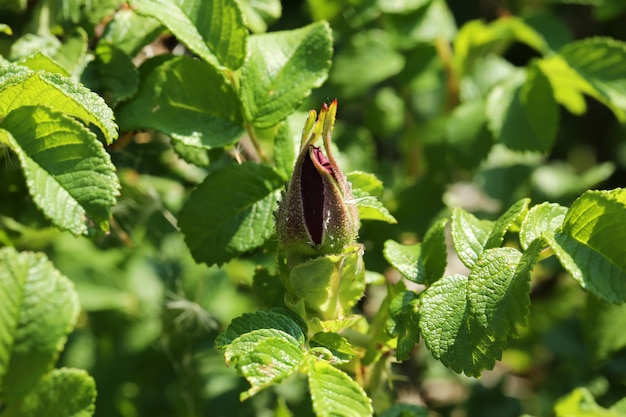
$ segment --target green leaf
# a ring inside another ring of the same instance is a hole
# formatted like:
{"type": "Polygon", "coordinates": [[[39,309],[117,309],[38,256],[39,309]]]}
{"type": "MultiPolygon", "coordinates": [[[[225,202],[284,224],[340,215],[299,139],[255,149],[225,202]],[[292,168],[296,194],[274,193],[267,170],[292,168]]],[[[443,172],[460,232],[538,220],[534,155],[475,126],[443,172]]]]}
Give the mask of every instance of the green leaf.
{"type": "Polygon", "coordinates": [[[412,291],[405,291],[396,295],[391,301],[389,308],[389,317],[385,325],[387,333],[394,337],[398,338],[396,353],[397,359],[401,361],[408,360],[414,348],[415,344],[419,342],[419,299],[416,293],[412,291]]]}
{"type": "Polygon", "coordinates": [[[236,142],[244,132],[241,125],[240,104],[235,90],[217,70],[207,63],[185,56],[172,58],[153,68],[143,77],[137,95],[120,106],[117,112],[118,121],[122,130],[131,130],[139,128],[153,128],[159,130],[188,145],[200,148],[211,148],[222,147],[236,142]]]}
{"type": "Polygon", "coordinates": [[[626,240],[626,229],[624,225],[626,218],[626,189],[616,189],[611,191],[588,191],[576,200],[566,215],[561,230],[552,237],[547,236],[548,241],[562,264],[579,284],[579,285],[599,298],[612,303],[626,303],[626,258],[623,245],[618,243],[626,240]]]}
{"type": "Polygon", "coordinates": [[[41,52],[36,52],[36,53],[23,58],[16,62],[19,66],[24,66],[34,71],[39,71],[39,70],[58,74],[66,77],[70,76],[69,72],[59,64],[49,57],[41,52]]]}
{"type": "MultiPolygon", "coordinates": [[[[236,1],[228,0],[216,0],[209,2],[198,0],[134,0],[129,2],[138,13],[152,17],[160,21],[183,43],[192,51],[208,63],[220,70],[228,69],[235,70],[242,65],[245,55],[247,30],[244,24],[242,14],[236,1]]],[[[199,84],[190,83],[197,87],[199,84]]]]}
{"type": "Polygon", "coordinates": [[[520,231],[520,242],[522,249],[526,250],[534,240],[539,238],[545,233],[553,235],[558,228],[562,225],[565,215],[569,209],[554,203],[545,202],[534,206],[529,210],[522,223],[520,231]]]}
{"type": "Polygon", "coordinates": [[[528,210],[528,206],[530,202],[530,199],[527,198],[520,200],[514,204],[503,214],[495,221],[485,244],[485,248],[492,248],[500,246],[506,233],[528,210]]]}
{"type": "Polygon", "coordinates": [[[353,188],[353,193],[359,212],[359,216],[360,220],[377,220],[392,224],[396,224],[397,220],[391,215],[387,209],[377,197],[372,196],[361,190],[353,188]]]}
{"type": "Polygon", "coordinates": [[[577,388],[563,398],[558,401],[554,408],[555,416],[558,417],[623,417],[623,414],[619,412],[606,409],[598,405],[589,391],[585,388],[577,388]]]}
{"type": "Polygon", "coordinates": [[[404,66],[405,60],[402,54],[393,49],[393,40],[390,34],[382,30],[374,29],[359,32],[351,38],[350,43],[346,48],[337,52],[331,73],[331,81],[341,86],[341,96],[354,97],[362,93],[372,86],[400,72],[404,66]]]}
{"type": "Polygon", "coordinates": [[[266,31],[268,25],[273,23],[279,19],[282,13],[282,6],[280,0],[240,0],[239,3],[247,25],[252,31],[258,33],[266,31]]]}
{"type": "Polygon", "coordinates": [[[69,78],[55,74],[39,71],[35,72],[23,67],[10,64],[0,67],[0,116],[4,116],[16,108],[23,106],[45,106],[81,120],[86,123],[92,123],[100,129],[104,134],[108,144],[112,143],[118,136],[113,113],[102,98],[69,78]]]}
{"type": "Polygon", "coordinates": [[[383,252],[385,259],[405,277],[410,280],[417,282],[419,273],[418,268],[418,264],[421,254],[421,244],[402,244],[388,239],[384,244],[383,252]]]}
{"type": "Polygon", "coordinates": [[[486,109],[490,127],[495,137],[509,148],[514,150],[535,151],[545,152],[551,149],[555,141],[559,117],[558,109],[553,94],[550,82],[537,65],[531,65],[526,74],[522,72],[517,72],[507,80],[494,88],[488,97],[486,109]]]}
{"type": "Polygon", "coordinates": [[[241,395],[241,400],[248,398],[263,389],[278,383],[298,371],[305,357],[302,345],[288,333],[274,329],[258,329],[242,335],[235,339],[225,350],[225,358],[227,365],[234,364],[239,372],[246,378],[251,385],[250,389],[241,395]]]}
{"type": "Polygon", "coordinates": [[[471,214],[460,208],[455,208],[452,213],[450,226],[453,245],[461,261],[469,268],[473,267],[484,248],[489,238],[493,225],[491,221],[479,220],[471,214]]]}
{"type": "Polygon", "coordinates": [[[138,54],[143,47],[153,41],[164,29],[159,21],[148,16],[137,14],[134,10],[126,9],[116,11],[111,22],[107,25],[102,36],[102,40],[113,45],[120,50],[132,57],[138,54]]]}
{"type": "Polygon", "coordinates": [[[427,231],[422,242],[422,250],[418,262],[418,269],[417,282],[429,285],[442,277],[445,271],[447,263],[447,255],[446,232],[447,219],[442,219],[432,224],[427,231]]]}
{"type": "Polygon", "coordinates": [[[71,282],[57,271],[43,254],[27,253],[19,253],[11,248],[2,248],[0,252],[0,300],[0,316],[4,319],[0,320],[0,390],[3,394],[3,400],[9,403],[22,398],[35,387],[41,377],[51,368],[66,340],[67,335],[73,328],[78,317],[79,307],[78,298],[71,282]]]}
{"type": "Polygon", "coordinates": [[[327,22],[317,22],[298,29],[250,36],[248,43],[248,54],[242,69],[241,82],[241,98],[246,120],[261,128],[274,126],[291,114],[309,95],[312,89],[320,86],[327,79],[332,53],[332,39],[330,27],[327,22]]]}
{"type": "Polygon", "coordinates": [[[108,222],[119,191],[119,183],[109,156],[93,133],[73,119],[46,107],[23,106],[9,113],[0,125],[0,143],[5,143],[17,154],[26,178],[29,190],[34,200],[48,218],[56,225],[75,234],[87,234],[94,225],[104,231],[108,230],[108,222]]]}
{"type": "Polygon", "coordinates": [[[95,410],[96,389],[94,380],[84,370],[65,368],[55,369],[49,373],[39,382],[34,390],[25,397],[22,403],[18,405],[18,410],[13,409],[10,404],[7,414],[11,415],[13,411],[24,417],[57,416],[86,417],[92,416],[95,410]]]}
{"type": "Polygon", "coordinates": [[[427,346],[433,355],[447,366],[456,372],[477,377],[483,370],[492,368],[505,346],[502,340],[492,340],[476,317],[472,315],[467,297],[468,278],[461,275],[451,275],[437,281],[422,294],[419,326],[427,346]]]}
{"type": "MultiPolygon", "coordinates": [[[[456,33],[457,29],[453,15],[445,0],[428,0],[423,6],[409,12],[400,14],[392,14],[385,17],[387,24],[386,31],[393,34],[399,47],[406,49],[422,44],[435,41],[438,39],[451,41],[456,33]]],[[[390,4],[399,2],[390,2],[382,1],[381,4],[390,4]]]]}
{"type": "Polygon", "coordinates": [[[110,104],[115,105],[120,101],[129,98],[137,92],[139,84],[139,78],[137,70],[129,56],[116,46],[108,42],[100,41],[95,50],[95,64],[98,81],[101,87],[105,92],[105,97],[110,104]]]}
{"type": "Polygon", "coordinates": [[[451,113],[445,128],[445,132],[447,143],[446,153],[451,157],[451,163],[467,169],[475,169],[487,156],[493,145],[493,136],[487,126],[487,119],[484,100],[470,100],[456,107],[451,113]]]}
{"type": "Polygon", "coordinates": [[[373,415],[373,411],[371,401],[358,383],[342,371],[334,367],[327,362],[318,360],[314,357],[309,356],[307,360],[309,385],[310,393],[314,411],[317,417],[365,417],[373,415]]]}
{"type": "Polygon", "coordinates": [[[252,313],[247,313],[240,317],[235,318],[226,330],[219,334],[215,342],[215,347],[222,349],[232,343],[235,339],[244,334],[255,330],[264,329],[272,329],[279,330],[290,335],[301,344],[305,341],[306,326],[299,317],[287,310],[275,309],[268,311],[259,311],[252,313]]]}
{"type": "Polygon", "coordinates": [[[279,196],[279,189],[283,186],[284,180],[275,170],[267,165],[249,162],[239,165],[228,165],[210,172],[205,179],[192,193],[180,213],[179,226],[185,237],[186,242],[196,260],[210,265],[223,263],[244,252],[260,247],[274,232],[274,214],[279,196]]]}
{"type": "Polygon", "coordinates": [[[88,40],[88,36],[84,29],[77,27],[70,35],[65,37],[64,41],[53,56],[53,58],[73,76],[78,77],[83,70],[87,60],[88,40]]]}
{"type": "Polygon", "coordinates": [[[592,96],[598,99],[609,107],[621,121],[626,120],[626,68],[617,64],[626,60],[626,43],[609,38],[590,38],[571,43],[561,49],[560,54],[567,64],[594,89],[592,96]]]}
{"type": "Polygon", "coordinates": [[[352,184],[353,189],[357,189],[368,194],[369,195],[374,196],[381,197],[384,191],[384,187],[382,181],[377,178],[374,174],[360,171],[354,171],[347,174],[348,181],[352,184]]]}
{"type": "Polygon", "coordinates": [[[331,363],[336,364],[341,364],[349,362],[351,358],[357,355],[358,353],[351,345],[346,338],[334,332],[318,332],[311,338],[310,343],[311,347],[327,349],[331,355],[331,363]]]}
{"type": "Polygon", "coordinates": [[[588,296],[583,316],[583,329],[586,343],[593,361],[598,362],[607,360],[611,355],[626,346],[626,332],[622,332],[626,325],[626,304],[621,304],[617,305],[608,303],[590,295],[588,296]]]}

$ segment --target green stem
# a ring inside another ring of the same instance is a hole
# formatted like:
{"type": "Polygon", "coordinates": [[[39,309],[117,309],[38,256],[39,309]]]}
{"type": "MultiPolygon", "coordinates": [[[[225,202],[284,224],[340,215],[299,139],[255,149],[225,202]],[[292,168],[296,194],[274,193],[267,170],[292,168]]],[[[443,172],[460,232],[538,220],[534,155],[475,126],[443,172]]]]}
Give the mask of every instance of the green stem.
{"type": "Polygon", "coordinates": [[[245,123],[245,129],[248,136],[260,160],[263,162],[269,163],[268,159],[261,147],[254,128],[251,124],[245,123]]]}

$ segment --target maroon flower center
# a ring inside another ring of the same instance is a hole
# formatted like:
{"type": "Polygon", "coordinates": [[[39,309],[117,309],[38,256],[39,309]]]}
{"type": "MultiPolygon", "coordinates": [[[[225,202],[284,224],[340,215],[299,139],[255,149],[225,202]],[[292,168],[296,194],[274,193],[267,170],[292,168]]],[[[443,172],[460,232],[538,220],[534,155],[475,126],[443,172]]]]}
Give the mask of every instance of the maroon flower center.
{"type": "Polygon", "coordinates": [[[312,159],[313,157],[330,174],[335,177],[333,168],[329,161],[319,147],[311,146],[311,150],[308,156],[304,158],[301,174],[301,190],[303,209],[304,222],[308,232],[315,244],[322,244],[324,226],[324,181],[312,159]]]}

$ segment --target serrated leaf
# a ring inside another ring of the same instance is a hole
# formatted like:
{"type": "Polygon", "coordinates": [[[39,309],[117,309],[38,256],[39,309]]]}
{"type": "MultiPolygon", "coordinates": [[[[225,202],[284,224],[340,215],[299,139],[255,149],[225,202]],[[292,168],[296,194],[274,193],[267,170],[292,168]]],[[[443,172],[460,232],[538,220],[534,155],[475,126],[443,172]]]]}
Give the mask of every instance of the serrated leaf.
{"type": "Polygon", "coordinates": [[[385,259],[405,277],[413,281],[417,282],[418,276],[418,263],[421,253],[421,244],[402,244],[388,239],[384,244],[383,252],[385,259]]]}
{"type": "Polygon", "coordinates": [[[102,98],[69,78],[56,74],[40,71],[35,72],[23,67],[10,64],[0,67],[0,116],[4,116],[13,110],[23,106],[45,106],[81,120],[86,123],[92,123],[102,131],[108,144],[112,143],[118,135],[113,113],[102,98]]]}
{"type": "Polygon", "coordinates": [[[588,191],[576,200],[566,215],[561,230],[552,237],[547,235],[548,241],[562,264],[579,284],[583,288],[601,299],[616,304],[626,302],[626,247],[618,242],[626,240],[626,229],[624,225],[626,218],[626,192],[623,188],[610,191],[588,191]]]}
{"type": "Polygon", "coordinates": [[[531,65],[526,72],[517,72],[507,80],[494,88],[488,97],[486,109],[490,127],[495,137],[509,148],[515,150],[546,152],[551,149],[555,141],[559,117],[558,110],[549,80],[536,65],[531,65]]]}
{"type": "Polygon", "coordinates": [[[250,36],[248,43],[248,54],[242,69],[241,84],[241,98],[246,120],[260,128],[271,127],[283,120],[297,108],[310,93],[311,89],[319,86],[327,79],[332,53],[332,37],[329,25],[325,22],[317,22],[298,29],[250,36]]]}
{"type": "Polygon", "coordinates": [[[519,236],[521,248],[527,249],[531,242],[541,237],[543,233],[552,234],[561,226],[568,209],[558,204],[545,202],[534,206],[529,210],[522,223],[519,236]]]}
{"type": "Polygon", "coordinates": [[[427,346],[433,355],[447,366],[456,372],[477,377],[484,369],[491,369],[500,357],[505,345],[501,340],[492,340],[489,336],[480,322],[472,315],[467,297],[468,278],[461,275],[451,275],[437,281],[422,294],[419,327],[427,346]]]}
{"type": "Polygon", "coordinates": [[[8,414],[12,411],[18,412],[20,416],[27,417],[56,416],[87,417],[92,416],[95,410],[96,389],[94,380],[84,370],[65,368],[51,370],[38,384],[34,390],[27,395],[19,406],[14,408],[9,405],[8,414]]]}
{"type": "Polygon", "coordinates": [[[363,320],[363,316],[355,314],[351,314],[337,319],[326,320],[322,320],[317,317],[313,317],[309,320],[310,328],[316,331],[333,332],[340,332],[351,327],[355,326],[359,321],[363,320]]]}
{"type": "Polygon", "coordinates": [[[244,334],[255,330],[264,329],[273,329],[280,330],[288,334],[302,344],[305,339],[306,325],[292,313],[286,310],[275,309],[268,311],[259,311],[252,313],[247,313],[240,317],[235,318],[226,330],[219,334],[215,342],[215,347],[222,349],[232,343],[233,340],[244,334]]]}
{"type": "Polygon", "coordinates": [[[500,248],[486,249],[481,255],[468,277],[467,296],[472,317],[481,325],[488,337],[505,343],[512,336],[516,334],[516,328],[526,324],[529,312],[530,300],[529,296],[530,288],[530,273],[538,252],[537,250],[527,251],[525,262],[521,262],[522,254],[514,248],[500,248]]]}
{"type": "Polygon", "coordinates": [[[0,380],[0,390],[3,394],[3,400],[8,403],[22,398],[35,387],[38,381],[51,367],[65,343],[67,335],[73,328],[79,314],[79,302],[71,281],[57,271],[44,255],[29,252],[19,253],[11,248],[2,248],[0,252],[0,297],[3,301],[0,305],[0,380]]]}
{"type": "Polygon", "coordinates": [[[205,61],[218,69],[223,70],[227,68],[234,70],[242,65],[245,54],[247,30],[244,24],[242,14],[236,1],[228,0],[216,0],[209,2],[198,0],[134,0],[129,3],[141,14],[153,17],[162,23],[183,43],[192,51],[205,61]]]}
{"type": "Polygon", "coordinates": [[[360,220],[372,220],[383,221],[392,224],[396,224],[397,220],[392,216],[380,200],[376,197],[372,196],[361,190],[353,188],[353,193],[359,213],[360,220]]]}
{"type": "Polygon", "coordinates": [[[119,191],[119,183],[109,156],[93,133],[73,119],[46,107],[22,106],[8,114],[0,124],[0,142],[7,144],[17,155],[27,180],[27,185],[34,200],[48,218],[56,225],[75,234],[88,234],[94,225],[103,231],[108,230],[108,222],[119,191]]]}
{"type": "Polygon", "coordinates": [[[468,268],[472,268],[478,258],[482,252],[488,240],[493,226],[492,222],[483,220],[479,220],[471,214],[460,208],[455,208],[452,213],[450,223],[452,241],[456,252],[460,259],[468,268]]]}
{"type": "Polygon", "coordinates": [[[313,357],[309,357],[307,361],[308,367],[308,371],[309,387],[314,411],[317,417],[365,417],[373,415],[373,411],[371,401],[358,383],[342,371],[334,367],[325,361],[317,360],[313,357]]]}
{"type": "Polygon", "coordinates": [[[617,305],[608,303],[590,295],[587,299],[583,316],[583,328],[586,344],[589,350],[591,358],[596,363],[607,359],[614,353],[626,346],[626,334],[623,330],[626,326],[626,304],[621,304],[617,305]]]}
{"type": "Polygon", "coordinates": [[[514,204],[495,221],[485,244],[485,248],[492,248],[500,246],[503,240],[504,236],[511,226],[515,224],[528,210],[528,206],[530,202],[530,199],[527,198],[520,200],[514,204]]]}
{"type": "Polygon", "coordinates": [[[130,57],[116,46],[106,41],[100,41],[95,50],[95,64],[98,82],[105,93],[108,102],[114,105],[120,101],[130,97],[137,92],[139,84],[139,79],[138,72],[130,57]]]}
{"type": "Polygon", "coordinates": [[[244,334],[232,341],[225,351],[226,364],[234,364],[239,372],[246,378],[251,385],[250,389],[241,395],[242,401],[263,389],[278,383],[296,372],[300,367],[305,357],[302,345],[288,333],[274,329],[258,329],[244,334]]]}
{"type": "Polygon", "coordinates": [[[590,38],[570,43],[561,49],[560,55],[570,67],[577,73],[593,88],[592,95],[608,106],[621,121],[626,120],[626,69],[618,64],[626,60],[626,43],[618,41],[614,39],[597,37],[598,38],[590,38]]]}
{"type": "Polygon", "coordinates": [[[415,344],[419,342],[419,299],[416,293],[412,291],[404,291],[394,297],[389,305],[389,317],[385,326],[387,333],[394,337],[398,338],[396,353],[397,359],[401,361],[409,359],[409,356],[413,349],[415,344]]]}
{"type": "Polygon", "coordinates": [[[192,193],[181,211],[179,218],[179,226],[185,237],[186,242],[196,260],[210,265],[223,263],[242,253],[256,248],[263,244],[274,232],[274,215],[279,197],[279,189],[284,185],[284,180],[274,169],[267,165],[249,162],[239,165],[228,165],[210,172],[202,183],[192,193]]]}
{"type": "Polygon", "coordinates": [[[185,56],[172,58],[153,68],[142,79],[138,94],[130,100],[122,104],[117,111],[118,121],[122,130],[131,130],[139,128],[153,128],[159,130],[188,145],[200,148],[211,148],[222,147],[236,142],[243,132],[239,101],[235,90],[217,70],[207,63],[185,56]]]}

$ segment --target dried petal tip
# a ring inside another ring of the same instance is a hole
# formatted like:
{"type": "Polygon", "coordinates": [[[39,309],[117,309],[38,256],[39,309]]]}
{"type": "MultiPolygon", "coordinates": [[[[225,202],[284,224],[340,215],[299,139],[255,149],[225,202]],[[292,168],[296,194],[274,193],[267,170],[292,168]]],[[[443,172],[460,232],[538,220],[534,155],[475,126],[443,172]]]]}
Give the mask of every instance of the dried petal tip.
{"type": "Polygon", "coordinates": [[[338,166],[331,152],[330,143],[337,110],[337,103],[335,99],[329,106],[324,104],[317,119],[312,119],[313,111],[305,124],[302,139],[302,147],[296,162],[291,180],[280,204],[277,214],[277,231],[279,246],[288,256],[311,257],[341,253],[345,247],[356,241],[359,227],[358,211],[351,191],[351,187],[345,176],[338,166]],[[324,151],[313,144],[323,135],[324,151]]]}

